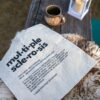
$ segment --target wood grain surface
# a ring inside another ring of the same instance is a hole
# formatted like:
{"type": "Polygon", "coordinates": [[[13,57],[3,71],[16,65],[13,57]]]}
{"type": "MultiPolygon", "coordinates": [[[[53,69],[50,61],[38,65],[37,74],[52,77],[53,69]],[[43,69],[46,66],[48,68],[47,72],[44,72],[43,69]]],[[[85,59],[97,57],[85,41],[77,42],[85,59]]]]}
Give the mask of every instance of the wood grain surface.
{"type": "Polygon", "coordinates": [[[86,39],[91,40],[92,38],[91,19],[91,11],[89,11],[89,12],[82,21],[79,20],[67,14],[68,9],[70,0],[32,0],[32,1],[29,12],[25,26],[25,28],[27,28],[33,26],[33,25],[41,23],[60,33],[60,34],[67,33],[74,33],[79,34],[86,38],[86,39]],[[51,4],[55,4],[60,6],[62,10],[64,15],[66,18],[66,23],[62,25],[56,27],[52,27],[46,24],[46,23],[44,19],[45,12],[45,8],[49,5],[51,4]]]}

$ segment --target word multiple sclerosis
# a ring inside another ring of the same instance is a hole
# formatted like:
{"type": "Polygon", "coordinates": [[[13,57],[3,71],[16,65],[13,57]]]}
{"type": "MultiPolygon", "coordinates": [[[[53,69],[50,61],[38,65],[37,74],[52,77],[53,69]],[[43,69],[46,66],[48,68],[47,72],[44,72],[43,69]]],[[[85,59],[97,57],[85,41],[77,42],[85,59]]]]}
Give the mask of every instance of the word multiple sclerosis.
{"type": "Polygon", "coordinates": [[[49,45],[46,43],[45,42],[41,43],[43,41],[39,38],[36,39],[32,39],[32,41],[28,46],[24,45],[23,46],[21,49],[21,51],[16,51],[16,55],[10,59],[6,65],[8,66],[6,67],[12,68],[10,69],[14,72],[19,68],[25,63],[29,60],[28,59],[32,58],[33,56],[37,55],[37,53],[42,51],[49,45]],[[20,60],[18,59],[23,56],[23,54],[27,53],[30,49],[32,49],[34,50],[30,52],[27,56],[28,57],[25,57],[20,60]],[[37,49],[36,50],[36,45],[38,45],[37,49]],[[14,64],[16,61],[16,64],[15,65],[14,64]],[[11,67],[13,64],[14,66],[12,67],[11,67]]]}

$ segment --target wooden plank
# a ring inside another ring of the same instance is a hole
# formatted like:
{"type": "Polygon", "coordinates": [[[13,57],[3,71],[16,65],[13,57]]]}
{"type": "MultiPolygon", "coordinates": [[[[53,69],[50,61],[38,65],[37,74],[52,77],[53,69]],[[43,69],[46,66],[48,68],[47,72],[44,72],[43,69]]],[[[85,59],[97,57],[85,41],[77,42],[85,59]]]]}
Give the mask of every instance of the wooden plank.
{"type": "Polygon", "coordinates": [[[91,8],[89,12],[87,15],[86,15],[84,20],[83,21],[83,33],[85,33],[85,35],[84,38],[85,36],[88,40],[92,40],[92,29],[91,16],[91,8]]]}
{"type": "MultiPolygon", "coordinates": [[[[68,1],[70,0],[61,0],[60,2],[60,6],[62,10],[62,13],[67,20],[67,16],[66,16],[68,9],[69,4],[68,1]]],[[[67,24],[68,23],[65,23],[61,25],[61,34],[66,33],[67,27],[66,28],[67,24]],[[66,27],[62,29],[63,26],[64,26],[66,27]]]]}
{"type": "Polygon", "coordinates": [[[79,34],[83,36],[89,40],[91,40],[91,14],[90,16],[91,12],[88,13],[82,21],[79,20],[67,14],[69,4],[70,0],[32,0],[32,1],[29,12],[25,27],[26,28],[27,28],[33,25],[41,23],[51,28],[51,29],[56,31],[60,33],[60,34],[65,33],[75,33],[79,34]],[[50,26],[47,24],[46,23],[44,19],[45,8],[49,5],[51,4],[55,4],[58,5],[62,8],[63,12],[64,16],[65,14],[66,19],[66,23],[62,25],[55,27],[50,26]]]}
{"type": "MultiPolygon", "coordinates": [[[[53,30],[57,31],[57,32],[61,33],[61,27],[60,26],[54,27],[50,26],[45,22],[44,18],[45,14],[45,10],[48,5],[53,4],[59,5],[60,4],[57,0],[53,1],[55,0],[41,0],[40,8],[38,12],[37,19],[42,19],[40,21],[36,21],[35,25],[36,24],[41,23],[49,27],[53,30]],[[42,13],[41,14],[41,12],[42,12],[42,13]]],[[[59,0],[59,1],[60,1],[61,0],[59,0]]]]}
{"type": "Polygon", "coordinates": [[[25,28],[27,28],[33,25],[41,23],[47,26],[56,31],[60,33],[61,31],[61,30],[60,26],[54,27],[50,26],[47,24],[46,23],[44,19],[44,12],[46,7],[51,4],[58,4],[56,5],[60,4],[56,1],[58,0],[53,1],[55,0],[33,0],[31,4],[28,16],[25,26],[25,28]]]}
{"type": "Polygon", "coordinates": [[[32,1],[29,12],[25,26],[25,28],[27,28],[35,24],[37,13],[39,9],[40,1],[42,0],[32,0],[32,1]]]}
{"type": "Polygon", "coordinates": [[[53,4],[54,4],[53,0],[41,0],[40,8],[39,9],[36,19],[36,23],[34,24],[38,24],[41,23],[45,25],[58,32],[60,32],[60,28],[56,27],[52,27],[47,24],[44,19],[45,14],[45,10],[48,5],[53,4]]]}
{"type": "MultiPolygon", "coordinates": [[[[73,34],[77,33],[83,36],[89,40],[91,40],[91,33],[92,33],[91,29],[92,31],[91,26],[91,10],[85,17],[82,21],[79,20],[67,14],[66,15],[66,24],[62,25],[62,29],[61,27],[62,31],[62,32],[66,33],[64,32],[70,33],[68,32],[73,33],[75,33],[73,34]]],[[[63,2],[64,4],[62,5],[66,4],[64,5],[67,5],[65,1],[63,0],[63,2]]],[[[66,13],[66,8],[64,8],[64,13],[66,13]]],[[[65,6],[63,6],[61,6],[63,7],[65,6]]]]}

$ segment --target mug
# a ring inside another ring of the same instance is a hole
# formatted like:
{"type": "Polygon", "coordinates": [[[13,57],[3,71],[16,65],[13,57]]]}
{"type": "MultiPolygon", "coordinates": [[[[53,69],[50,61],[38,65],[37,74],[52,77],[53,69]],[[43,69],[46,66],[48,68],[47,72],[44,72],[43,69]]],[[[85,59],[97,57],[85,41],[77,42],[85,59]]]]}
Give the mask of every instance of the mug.
{"type": "Polygon", "coordinates": [[[62,9],[57,5],[50,5],[46,7],[45,13],[45,17],[44,17],[47,24],[51,25],[52,26],[57,26],[65,23],[65,18],[62,14],[62,9]]]}

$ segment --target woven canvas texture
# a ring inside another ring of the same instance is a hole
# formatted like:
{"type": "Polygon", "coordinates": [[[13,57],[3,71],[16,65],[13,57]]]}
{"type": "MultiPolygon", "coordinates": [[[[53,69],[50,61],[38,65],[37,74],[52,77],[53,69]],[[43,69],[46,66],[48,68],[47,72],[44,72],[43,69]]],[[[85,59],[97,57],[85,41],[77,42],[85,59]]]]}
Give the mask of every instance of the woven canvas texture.
{"type": "MultiPolygon", "coordinates": [[[[88,41],[82,37],[78,35],[72,34],[63,34],[64,37],[72,42],[82,49],[97,61],[97,65],[81,80],[67,95],[62,99],[64,100],[100,100],[100,50],[99,46],[94,43],[95,42],[88,41]]],[[[1,79],[0,81],[0,100],[16,100],[16,98],[14,96],[7,87],[2,81],[1,79]]]]}

